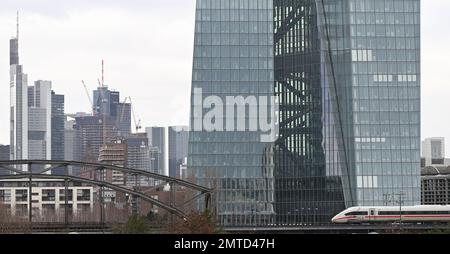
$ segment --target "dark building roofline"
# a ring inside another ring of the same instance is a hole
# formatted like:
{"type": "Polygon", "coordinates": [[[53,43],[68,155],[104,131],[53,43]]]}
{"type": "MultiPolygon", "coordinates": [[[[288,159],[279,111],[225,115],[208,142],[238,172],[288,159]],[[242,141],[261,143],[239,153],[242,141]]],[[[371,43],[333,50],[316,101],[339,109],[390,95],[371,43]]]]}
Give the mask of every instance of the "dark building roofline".
{"type": "Polygon", "coordinates": [[[449,175],[450,173],[450,166],[428,166],[421,169],[421,175],[424,176],[428,176],[445,175],[449,175]]]}

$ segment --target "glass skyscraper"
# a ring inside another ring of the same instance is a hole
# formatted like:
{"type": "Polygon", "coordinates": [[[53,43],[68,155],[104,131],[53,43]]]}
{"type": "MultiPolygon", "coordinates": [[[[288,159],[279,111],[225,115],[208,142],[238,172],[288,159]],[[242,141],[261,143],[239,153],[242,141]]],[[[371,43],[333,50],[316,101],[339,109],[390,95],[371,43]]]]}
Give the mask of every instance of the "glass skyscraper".
{"type": "Polygon", "coordinates": [[[419,205],[420,199],[420,0],[197,0],[196,22],[192,85],[191,131],[189,139],[188,173],[200,184],[215,188],[214,207],[220,222],[223,226],[304,225],[330,223],[331,217],[347,207],[398,205],[397,198],[403,192],[403,205],[419,205]],[[205,106],[194,98],[201,87],[203,101],[212,95],[221,98],[228,96],[276,96],[278,100],[279,135],[275,142],[265,143],[260,140],[261,131],[234,131],[214,132],[192,128],[208,116],[208,107],[198,114],[197,106],[205,106]]]}
{"type": "Polygon", "coordinates": [[[180,166],[181,166],[184,160],[187,156],[188,142],[189,131],[187,126],[170,126],[168,129],[168,141],[169,145],[168,149],[169,169],[169,176],[177,178],[181,178],[180,166]]]}

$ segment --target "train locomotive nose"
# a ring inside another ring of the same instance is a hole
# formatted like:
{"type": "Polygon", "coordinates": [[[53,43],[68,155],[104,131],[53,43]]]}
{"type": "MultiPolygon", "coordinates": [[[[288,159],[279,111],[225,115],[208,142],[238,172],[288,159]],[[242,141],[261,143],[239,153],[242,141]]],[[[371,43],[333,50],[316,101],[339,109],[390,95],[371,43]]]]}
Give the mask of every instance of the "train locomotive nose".
{"type": "Polygon", "coordinates": [[[338,220],[337,220],[339,216],[340,215],[337,215],[333,217],[331,221],[333,222],[331,223],[337,223],[338,220]]]}

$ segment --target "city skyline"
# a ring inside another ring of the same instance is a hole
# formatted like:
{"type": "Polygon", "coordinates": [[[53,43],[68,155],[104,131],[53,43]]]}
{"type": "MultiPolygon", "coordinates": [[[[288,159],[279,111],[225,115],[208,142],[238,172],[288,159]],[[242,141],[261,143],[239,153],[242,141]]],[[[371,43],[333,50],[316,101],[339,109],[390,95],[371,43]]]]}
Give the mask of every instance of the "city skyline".
{"type": "MultiPolygon", "coordinates": [[[[171,3],[157,1],[132,1],[125,4],[113,1],[100,1],[94,2],[80,1],[74,6],[70,6],[64,1],[53,7],[48,0],[39,5],[25,5],[24,1],[6,1],[0,13],[0,39],[7,42],[15,33],[15,14],[18,9],[21,14],[20,29],[21,33],[20,48],[21,63],[31,82],[38,79],[52,80],[53,89],[66,96],[66,113],[89,112],[90,107],[81,83],[82,78],[86,80],[91,91],[97,87],[97,80],[100,76],[100,61],[105,58],[105,82],[110,88],[121,91],[124,95],[133,97],[137,115],[142,121],[143,126],[155,126],[186,125],[189,120],[189,97],[193,51],[192,45],[193,37],[195,6],[195,0],[170,0],[178,6],[174,9],[171,3]],[[168,8],[171,8],[171,21],[164,24],[156,23],[168,8]],[[163,104],[168,111],[147,110],[153,108],[160,109],[163,104]],[[180,75],[168,75],[174,68],[180,75]],[[93,19],[101,13],[104,18],[100,20],[93,19]],[[155,32],[159,34],[159,39],[154,39],[155,32]],[[162,50],[152,50],[163,45],[162,50]],[[177,26],[177,33],[170,32],[177,26]],[[169,102],[162,98],[172,98],[169,102]],[[149,16],[147,11],[156,14],[149,16]],[[120,33],[113,29],[119,27],[120,33]],[[167,111],[176,113],[167,115],[167,111]],[[152,28],[151,24],[159,24],[152,28]],[[131,86],[130,84],[143,84],[131,86]]],[[[440,109],[450,106],[444,96],[450,92],[445,85],[445,51],[450,39],[444,35],[437,40],[439,31],[444,29],[446,23],[442,19],[450,20],[446,13],[450,8],[450,3],[442,0],[431,0],[422,2],[422,134],[422,138],[437,136],[449,137],[446,126],[450,124],[450,120],[443,119],[436,114],[440,109]]],[[[8,130],[8,99],[0,102],[0,129],[8,130]]],[[[0,143],[9,145],[9,131],[1,131],[0,136],[0,143]]],[[[8,58],[3,56],[0,60],[0,68],[8,70],[8,58]]],[[[0,80],[8,84],[8,72],[4,71],[0,73],[0,80]]],[[[7,94],[9,88],[5,85],[0,87],[0,92],[7,94]]],[[[2,55],[8,56],[8,51],[5,43],[2,55]]],[[[445,142],[449,146],[450,138],[445,142]]]]}
{"type": "Polygon", "coordinates": [[[123,233],[238,233],[367,233],[371,234],[450,233],[450,155],[444,147],[450,144],[450,118],[438,114],[450,107],[447,64],[450,39],[446,26],[450,21],[450,1],[438,0],[163,0],[96,0],[62,1],[0,0],[0,56],[0,82],[4,98],[0,103],[0,233],[80,232],[123,233]]]}

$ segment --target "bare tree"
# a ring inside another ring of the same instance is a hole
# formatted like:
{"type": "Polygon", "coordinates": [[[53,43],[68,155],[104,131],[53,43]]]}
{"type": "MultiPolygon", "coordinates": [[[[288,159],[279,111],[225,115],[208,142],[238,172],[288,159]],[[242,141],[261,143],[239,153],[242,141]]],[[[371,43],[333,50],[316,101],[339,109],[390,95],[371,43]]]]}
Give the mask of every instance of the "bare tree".
{"type": "Polygon", "coordinates": [[[205,210],[205,211],[201,213],[197,211],[192,211],[188,214],[186,222],[182,219],[178,219],[174,222],[168,225],[166,232],[170,234],[217,234],[221,232],[221,229],[217,227],[217,225],[215,217],[209,210],[205,210]]]}

